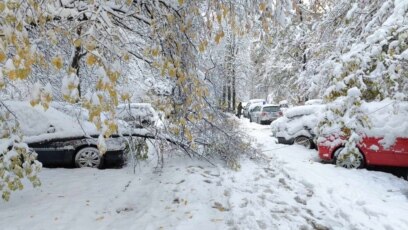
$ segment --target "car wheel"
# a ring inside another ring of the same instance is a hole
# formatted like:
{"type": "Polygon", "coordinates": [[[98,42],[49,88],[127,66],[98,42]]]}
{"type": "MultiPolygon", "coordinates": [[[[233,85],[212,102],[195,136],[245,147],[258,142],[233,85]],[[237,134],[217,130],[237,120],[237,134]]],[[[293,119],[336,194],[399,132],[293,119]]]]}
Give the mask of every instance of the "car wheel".
{"type": "Polygon", "coordinates": [[[93,168],[97,168],[101,167],[102,159],[98,149],[94,147],[86,147],[81,149],[80,149],[75,156],[75,163],[76,167],[82,168],[89,167],[93,168]]]}
{"type": "Polygon", "coordinates": [[[294,141],[294,144],[300,145],[305,147],[306,148],[310,149],[312,147],[312,143],[310,139],[309,138],[304,136],[299,136],[301,137],[297,137],[294,141]]]}
{"type": "Polygon", "coordinates": [[[345,151],[342,151],[346,148],[342,147],[339,147],[334,153],[334,163],[339,166],[350,169],[355,168],[363,168],[364,166],[364,157],[360,151],[358,151],[357,155],[355,154],[349,153],[345,151]]]}

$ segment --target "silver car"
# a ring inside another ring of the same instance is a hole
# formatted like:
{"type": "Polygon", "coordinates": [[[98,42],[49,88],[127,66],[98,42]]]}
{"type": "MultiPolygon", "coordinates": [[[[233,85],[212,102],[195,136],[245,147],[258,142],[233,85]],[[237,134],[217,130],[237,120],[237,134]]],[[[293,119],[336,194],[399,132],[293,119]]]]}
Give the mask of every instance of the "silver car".
{"type": "Polygon", "coordinates": [[[254,107],[254,105],[259,104],[259,105],[266,104],[266,101],[263,99],[253,99],[249,100],[247,104],[243,107],[243,115],[245,118],[249,118],[249,115],[250,109],[254,107]]]}
{"type": "Polygon", "coordinates": [[[259,105],[254,108],[249,114],[250,123],[251,122],[255,122],[261,124],[269,124],[273,121],[282,116],[282,113],[279,105],[267,104],[263,105],[259,105]]]}

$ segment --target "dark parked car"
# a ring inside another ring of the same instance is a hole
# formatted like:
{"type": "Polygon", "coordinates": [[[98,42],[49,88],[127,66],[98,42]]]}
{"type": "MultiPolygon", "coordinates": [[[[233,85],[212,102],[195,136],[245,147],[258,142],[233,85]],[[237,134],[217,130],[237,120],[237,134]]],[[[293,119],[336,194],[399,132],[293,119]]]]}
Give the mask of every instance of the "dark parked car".
{"type": "Polygon", "coordinates": [[[120,138],[106,138],[106,153],[101,155],[97,147],[98,143],[97,138],[99,134],[96,128],[92,123],[71,117],[51,107],[46,110],[40,106],[33,107],[27,102],[20,102],[10,101],[5,103],[17,118],[21,129],[24,135],[24,142],[38,154],[38,160],[45,166],[85,167],[100,168],[109,166],[121,166],[124,162],[124,153],[125,145],[120,138]]]}

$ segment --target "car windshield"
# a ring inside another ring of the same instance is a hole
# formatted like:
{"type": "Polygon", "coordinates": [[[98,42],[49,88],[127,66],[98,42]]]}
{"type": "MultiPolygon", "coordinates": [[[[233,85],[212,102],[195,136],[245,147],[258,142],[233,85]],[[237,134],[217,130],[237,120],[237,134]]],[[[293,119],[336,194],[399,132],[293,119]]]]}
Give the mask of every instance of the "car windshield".
{"type": "Polygon", "coordinates": [[[266,106],[268,107],[264,107],[263,110],[265,112],[276,112],[280,111],[280,107],[276,106],[266,106]]]}

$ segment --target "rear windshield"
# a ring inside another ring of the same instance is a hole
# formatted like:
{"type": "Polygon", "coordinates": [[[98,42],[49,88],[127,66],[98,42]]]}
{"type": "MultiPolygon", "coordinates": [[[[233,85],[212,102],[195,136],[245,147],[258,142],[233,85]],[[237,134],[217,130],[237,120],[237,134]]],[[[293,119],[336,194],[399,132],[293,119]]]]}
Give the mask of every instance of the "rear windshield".
{"type": "Polygon", "coordinates": [[[265,112],[276,112],[280,111],[280,107],[278,106],[267,106],[269,107],[264,107],[263,110],[265,112]]]}

